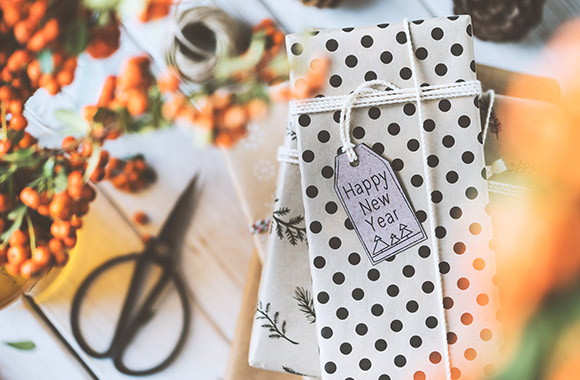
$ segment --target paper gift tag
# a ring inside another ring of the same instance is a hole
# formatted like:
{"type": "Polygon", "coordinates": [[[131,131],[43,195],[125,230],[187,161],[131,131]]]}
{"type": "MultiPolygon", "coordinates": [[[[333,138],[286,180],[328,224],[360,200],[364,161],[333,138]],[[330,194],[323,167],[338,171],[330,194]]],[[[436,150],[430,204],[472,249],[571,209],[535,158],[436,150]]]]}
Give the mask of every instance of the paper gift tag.
{"type": "Polygon", "coordinates": [[[389,162],[364,144],[360,144],[354,148],[359,159],[354,163],[350,163],[346,153],[341,153],[335,157],[335,190],[371,262],[375,264],[389,257],[405,250],[426,239],[426,235],[389,162]]]}

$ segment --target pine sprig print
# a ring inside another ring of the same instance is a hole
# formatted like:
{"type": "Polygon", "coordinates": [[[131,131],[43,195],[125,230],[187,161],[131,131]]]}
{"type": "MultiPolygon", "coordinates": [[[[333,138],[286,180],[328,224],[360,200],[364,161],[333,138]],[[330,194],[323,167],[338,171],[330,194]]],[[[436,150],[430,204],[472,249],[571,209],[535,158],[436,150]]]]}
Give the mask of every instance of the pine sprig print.
{"type": "Polygon", "coordinates": [[[530,175],[537,174],[538,167],[533,161],[523,160],[518,161],[510,162],[506,165],[509,171],[515,174],[528,174],[530,175]]]}
{"type": "MultiPolygon", "coordinates": [[[[489,126],[488,125],[489,131],[496,135],[496,138],[499,138],[499,134],[501,131],[501,123],[494,108],[492,108],[490,117],[489,126]]],[[[481,96],[479,100],[480,108],[481,109],[487,110],[490,104],[489,101],[489,97],[485,97],[481,96]]],[[[482,123],[484,123],[487,112],[483,112],[482,115],[482,123]]]]}
{"type": "Polygon", "coordinates": [[[300,376],[307,376],[307,375],[294,370],[294,369],[291,368],[286,366],[282,366],[282,369],[287,373],[300,376]]]}
{"type": "Polygon", "coordinates": [[[295,131],[293,129],[289,128],[287,128],[286,133],[291,139],[291,140],[295,141],[297,139],[297,135],[295,131]]]}
{"type": "Polygon", "coordinates": [[[304,313],[308,322],[312,324],[316,322],[316,312],[315,312],[313,299],[309,291],[302,287],[296,287],[293,298],[298,302],[299,310],[304,313]]]}
{"type": "Polygon", "coordinates": [[[302,242],[306,240],[306,229],[303,225],[304,220],[304,216],[300,215],[292,217],[288,220],[284,220],[284,217],[290,213],[290,209],[287,207],[283,207],[274,211],[272,217],[272,226],[278,237],[283,241],[285,237],[291,245],[297,245],[299,241],[302,242]]]}
{"type": "Polygon", "coordinates": [[[267,329],[270,333],[269,338],[278,339],[282,338],[295,345],[298,345],[299,343],[290,339],[286,336],[287,328],[287,324],[285,320],[279,326],[280,318],[280,313],[276,311],[271,317],[270,312],[270,303],[267,303],[264,307],[261,301],[259,301],[257,309],[257,313],[256,320],[264,320],[264,323],[260,326],[267,329]]]}

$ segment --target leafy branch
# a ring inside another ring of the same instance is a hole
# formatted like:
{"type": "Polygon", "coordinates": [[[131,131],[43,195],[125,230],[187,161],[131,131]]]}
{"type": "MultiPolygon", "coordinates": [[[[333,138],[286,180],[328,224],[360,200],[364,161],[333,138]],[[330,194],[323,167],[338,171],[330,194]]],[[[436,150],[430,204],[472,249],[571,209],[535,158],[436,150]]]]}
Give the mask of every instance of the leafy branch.
{"type": "Polygon", "coordinates": [[[309,291],[302,287],[296,287],[293,298],[298,302],[299,310],[305,314],[307,319],[309,323],[313,324],[316,320],[316,316],[313,299],[309,291]]]}
{"type": "Polygon", "coordinates": [[[257,313],[256,319],[261,320],[265,320],[261,327],[268,329],[270,333],[269,338],[277,339],[282,338],[295,345],[300,344],[290,339],[286,336],[286,321],[282,321],[280,327],[278,327],[279,321],[279,312],[275,312],[271,318],[270,313],[270,303],[267,303],[263,308],[262,302],[258,302],[257,313]]]}
{"type": "Polygon", "coordinates": [[[283,207],[274,211],[272,217],[273,223],[273,227],[278,237],[282,240],[286,237],[291,245],[297,245],[299,241],[305,241],[306,237],[306,228],[301,224],[304,222],[304,218],[301,214],[288,220],[281,219],[290,213],[290,209],[287,207],[283,207]]]}

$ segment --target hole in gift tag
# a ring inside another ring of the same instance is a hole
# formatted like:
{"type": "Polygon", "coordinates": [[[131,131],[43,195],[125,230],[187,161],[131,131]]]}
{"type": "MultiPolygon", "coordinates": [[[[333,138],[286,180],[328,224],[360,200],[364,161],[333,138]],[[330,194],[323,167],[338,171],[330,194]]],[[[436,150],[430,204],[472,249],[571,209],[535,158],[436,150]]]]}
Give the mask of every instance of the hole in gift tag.
{"type": "Polygon", "coordinates": [[[360,144],[354,148],[358,160],[350,162],[347,154],[340,152],[335,159],[335,177],[334,186],[338,196],[370,261],[375,264],[409,248],[426,239],[426,235],[389,162],[366,145],[360,144]]]}

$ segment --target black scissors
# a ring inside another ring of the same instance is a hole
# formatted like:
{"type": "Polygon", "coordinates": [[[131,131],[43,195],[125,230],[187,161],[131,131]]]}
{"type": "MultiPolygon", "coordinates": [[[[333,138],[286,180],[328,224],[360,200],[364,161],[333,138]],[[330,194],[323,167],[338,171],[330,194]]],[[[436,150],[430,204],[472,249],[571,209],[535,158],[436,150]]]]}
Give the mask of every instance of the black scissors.
{"type": "Polygon", "coordinates": [[[147,244],[143,252],[130,254],[113,258],[98,267],[83,281],[73,299],[71,310],[71,325],[73,335],[81,348],[89,355],[96,358],[111,358],[116,369],[122,373],[134,376],[141,376],[153,374],[166,368],[174,361],[182,349],[188,335],[191,321],[191,314],[187,289],[183,279],[177,268],[177,248],[183,241],[187,225],[193,210],[192,196],[196,181],[195,177],[180,197],[165,223],[159,236],[150,240],[147,244]],[[112,340],[108,348],[103,351],[97,351],[88,344],[80,328],[80,316],[82,303],[89,289],[96,279],[105,272],[117,266],[132,261],[136,262],[128,290],[125,298],[112,340]],[[134,339],[140,329],[153,314],[154,308],[170,282],[174,287],[180,300],[183,322],[177,342],[173,349],[163,361],[148,369],[131,369],[126,366],[123,359],[126,350],[134,339]],[[158,267],[162,270],[160,276],[147,295],[142,295],[145,280],[152,267],[158,267]],[[137,300],[144,298],[141,308],[137,308],[137,300]]]}

